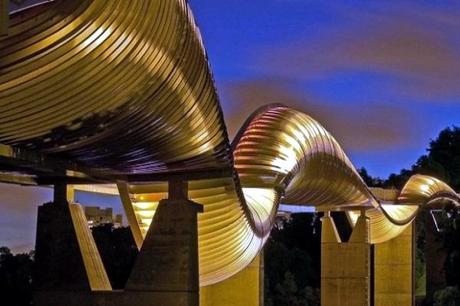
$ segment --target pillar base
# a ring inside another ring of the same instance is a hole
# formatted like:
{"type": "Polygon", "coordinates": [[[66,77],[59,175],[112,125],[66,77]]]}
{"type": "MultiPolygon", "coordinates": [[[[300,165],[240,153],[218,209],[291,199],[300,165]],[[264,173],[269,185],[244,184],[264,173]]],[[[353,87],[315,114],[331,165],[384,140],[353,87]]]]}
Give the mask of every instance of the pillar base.
{"type": "Polygon", "coordinates": [[[53,295],[57,292],[73,292],[67,300],[61,300],[61,305],[71,301],[75,295],[87,295],[93,290],[111,290],[111,286],[97,248],[91,233],[85,216],[81,206],[77,204],[68,204],[64,199],[62,202],[45,204],[38,209],[36,248],[35,258],[36,266],[34,278],[35,280],[34,305],[48,305],[57,297],[53,295]]]}
{"type": "Polygon", "coordinates": [[[392,240],[374,245],[374,290],[375,306],[392,306],[397,305],[406,306],[410,306],[414,304],[413,279],[413,225],[411,225],[400,235],[392,240]]]}
{"type": "Polygon", "coordinates": [[[369,220],[363,215],[359,217],[348,242],[341,242],[333,220],[327,213],[322,219],[322,234],[321,251],[322,255],[321,266],[321,306],[370,306],[369,292],[370,286],[370,252],[369,229],[369,220]]]}
{"type": "Polygon", "coordinates": [[[230,278],[222,282],[212,285],[200,288],[200,306],[263,306],[263,301],[264,297],[263,292],[264,283],[263,280],[264,276],[263,269],[263,253],[255,258],[246,268],[230,278]]]}
{"type": "Polygon", "coordinates": [[[36,264],[36,269],[34,278],[35,282],[35,288],[39,290],[69,290],[90,291],[91,289],[84,265],[70,211],[68,203],[46,203],[38,208],[37,229],[35,258],[36,264]]]}
{"type": "Polygon", "coordinates": [[[124,294],[130,296],[132,291],[142,296],[149,296],[152,301],[141,304],[144,305],[199,306],[198,236],[197,221],[197,214],[202,211],[202,206],[193,202],[184,199],[160,200],[160,202],[151,225],[127,283],[124,294]]]}

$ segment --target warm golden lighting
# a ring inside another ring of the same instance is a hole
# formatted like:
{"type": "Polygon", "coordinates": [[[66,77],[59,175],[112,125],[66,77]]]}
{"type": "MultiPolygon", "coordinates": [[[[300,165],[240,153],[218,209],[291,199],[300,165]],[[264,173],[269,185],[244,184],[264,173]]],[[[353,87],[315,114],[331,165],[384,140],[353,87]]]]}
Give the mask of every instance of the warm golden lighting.
{"type": "Polygon", "coordinates": [[[424,184],[420,185],[420,187],[421,191],[426,192],[428,192],[430,187],[426,184],[424,184]]]}
{"type": "MultiPolygon", "coordinates": [[[[29,149],[46,157],[51,155],[113,178],[139,174],[143,175],[198,172],[203,175],[211,171],[222,171],[228,174],[189,181],[189,199],[203,205],[204,209],[198,220],[200,285],[205,286],[222,281],[241,271],[258,255],[269,235],[279,203],[314,206],[320,210],[347,210],[353,225],[358,217],[356,212],[364,208],[371,221],[371,240],[375,243],[386,241],[400,234],[412,221],[420,206],[447,198],[458,204],[459,199],[452,189],[439,180],[423,176],[413,176],[392,205],[382,205],[365,184],[338,143],[323,126],[303,112],[281,105],[270,105],[257,110],[247,121],[230,145],[222,111],[201,37],[185,0],[94,0],[90,1],[50,1],[44,11],[30,17],[12,14],[9,35],[0,37],[0,146],[29,149]]],[[[140,248],[155,215],[159,201],[168,197],[167,182],[130,184],[117,180],[117,186],[136,245],[140,248]]],[[[113,187],[86,187],[82,190],[113,193],[113,187]]]]}

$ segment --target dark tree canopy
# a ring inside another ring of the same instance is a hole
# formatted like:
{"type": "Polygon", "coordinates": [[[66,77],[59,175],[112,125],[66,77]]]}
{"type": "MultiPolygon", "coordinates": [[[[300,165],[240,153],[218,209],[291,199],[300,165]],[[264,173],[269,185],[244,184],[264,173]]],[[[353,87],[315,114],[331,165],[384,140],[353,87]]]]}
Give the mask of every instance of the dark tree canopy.
{"type": "Polygon", "coordinates": [[[102,226],[93,227],[92,232],[112,286],[115,289],[123,289],[127,281],[138,252],[138,250],[133,238],[129,227],[114,228],[112,224],[100,225],[102,226]]]}
{"type": "Polygon", "coordinates": [[[0,247],[0,305],[9,306],[22,306],[31,305],[32,293],[32,280],[33,258],[33,252],[26,254],[12,254],[10,250],[6,247],[0,247]]]}
{"type": "Polygon", "coordinates": [[[359,174],[366,184],[367,186],[372,187],[382,187],[384,184],[384,180],[380,178],[376,177],[372,177],[364,167],[360,167],[362,168],[358,168],[357,170],[359,174]]]}
{"type": "Polygon", "coordinates": [[[301,305],[314,306],[319,305],[320,267],[320,258],[321,226],[319,218],[316,214],[310,213],[299,213],[297,214],[292,214],[290,220],[284,222],[283,226],[279,228],[274,228],[264,250],[265,254],[265,297],[267,306],[292,306],[301,305]]]}
{"type": "Polygon", "coordinates": [[[379,178],[375,178],[369,175],[365,168],[360,168],[358,171],[368,186],[375,187],[396,188],[401,189],[410,177],[415,174],[423,174],[432,176],[442,180],[447,183],[453,188],[458,191],[460,190],[460,127],[453,126],[445,129],[440,132],[437,138],[431,141],[427,150],[427,154],[423,155],[412,165],[410,169],[403,169],[397,174],[393,173],[385,181],[379,178]]]}
{"type": "Polygon", "coordinates": [[[425,158],[420,158],[414,170],[426,171],[426,174],[432,174],[447,182],[456,190],[460,190],[460,128],[455,126],[442,130],[436,140],[430,142],[430,148],[428,149],[429,155],[425,158]]]}

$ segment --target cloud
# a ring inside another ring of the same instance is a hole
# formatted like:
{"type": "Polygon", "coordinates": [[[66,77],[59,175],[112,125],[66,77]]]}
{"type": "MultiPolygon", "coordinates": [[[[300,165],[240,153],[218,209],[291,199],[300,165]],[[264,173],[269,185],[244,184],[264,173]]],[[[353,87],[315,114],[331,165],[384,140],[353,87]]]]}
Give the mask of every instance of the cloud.
{"type": "Polygon", "coordinates": [[[53,189],[44,187],[25,187],[17,185],[5,184],[0,184],[0,207],[2,214],[0,214],[1,217],[11,216],[14,214],[21,214],[33,210],[36,212],[37,207],[45,202],[52,200],[53,189]]]}
{"type": "Polygon", "coordinates": [[[288,84],[286,80],[276,79],[255,79],[228,83],[223,86],[222,95],[224,99],[224,113],[230,136],[233,137],[249,115],[260,106],[272,103],[281,103],[302,110],[325,126],[347,151],[368,151],[386,149],[397,146],[409,146],[418,140],[415,130],[416,120],[412,119],[409,123],[408,118],[412,117],[410,112],[403,107],[377,102],[364,104],[348,103],[337,103],[337,101],[327,101],[314,96],[301,93],[297,91],[288,84]]]}
{"type": "Polygon", "coordinates": [[[460,41],[458,37],[460,23],[455,13],[446,8],[410,5],[395,5],[388,9],[362,9],[339,6],[336,10],[339,18],[346,21],[320,30],[315,39],[305,38],[292,42],[257,50],[261,54],[253,69],[259,69],[264,73],[300,80],[308,80],[325,78],[345,71],[364,71],[378,74],[390,78],[391,82],[385,89],[396,96],[415,98],[423,101],[434,98],[445,99],[460,96],[460,41]]]}
{"type": "Polygon", "coordinates": [[[26,252],[33,248],[35,243],[36,219],[38,206],[52,199],[52,188],[34,187],[25,187],[16,185],[0,184],[0,246],[8,246],[15,252],[26,252]]]}

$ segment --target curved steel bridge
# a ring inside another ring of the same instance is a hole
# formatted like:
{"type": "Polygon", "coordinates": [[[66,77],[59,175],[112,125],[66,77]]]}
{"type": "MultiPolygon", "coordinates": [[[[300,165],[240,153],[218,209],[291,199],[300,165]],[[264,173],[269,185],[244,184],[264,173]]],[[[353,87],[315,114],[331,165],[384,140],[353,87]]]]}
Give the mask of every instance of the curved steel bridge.
{"type": "MultiPolygon", "coordinates": [[[[418,175],[409,180],[393,204],[381,202],[365,184],[335,139],[316,121],[303,112],[281,105],[270,105],[258,110],[248,119],[231,145],[228,138],[222,111],[201,37],[186,0],[68,0],[47,2],[12,14],[8,36],[0,37],[0,143],[16,150],[37,152],[46,157],[75,162],[83,167],[111,175],[174,173],[228,169],[228,175],[189,181],[189,198],[205,206],[199,218],[200,281],[202,286],[219,282],[241,271],[260,251],[270,232],[279,203],[314,206],[319,210],[346,210],[352,225],[363,208],[370,219],[372,243],[380,243],[396,237],[412,222],[421,207],[437,202],[449,201],[459,205],[460,199],[450,187],[435,178],[418,175]]],[[[119,188],[131,194],[131,224],[136,241],[140,245],[153,216],[157,202],[165,196],[168,184],[119,184],[119,188]]]]}

